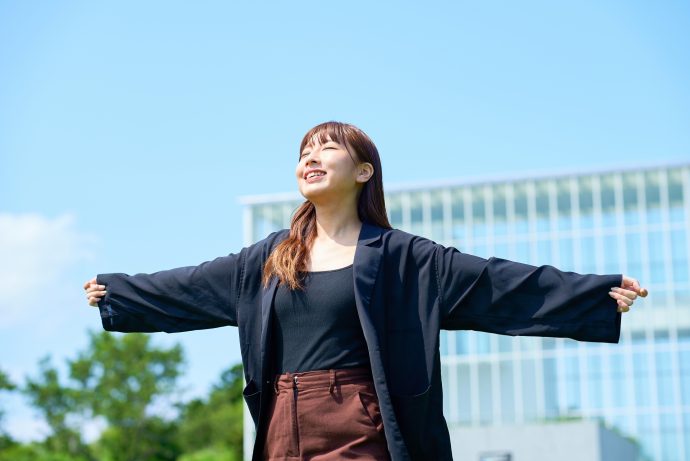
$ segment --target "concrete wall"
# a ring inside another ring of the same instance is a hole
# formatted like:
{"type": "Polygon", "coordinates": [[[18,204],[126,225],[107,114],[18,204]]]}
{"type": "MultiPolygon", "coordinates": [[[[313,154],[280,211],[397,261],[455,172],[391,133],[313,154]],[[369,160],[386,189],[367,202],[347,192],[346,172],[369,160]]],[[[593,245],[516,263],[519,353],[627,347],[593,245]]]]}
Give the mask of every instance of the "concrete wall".
{"type": "Polygon", "coordinates": [[[631,441],[604,427],[598,421],[577,421],[542,424],[487,427],[460,427],[450,429],[454,459],[466,461],[554,461],[638,461],[638,447],[631,441]]]}

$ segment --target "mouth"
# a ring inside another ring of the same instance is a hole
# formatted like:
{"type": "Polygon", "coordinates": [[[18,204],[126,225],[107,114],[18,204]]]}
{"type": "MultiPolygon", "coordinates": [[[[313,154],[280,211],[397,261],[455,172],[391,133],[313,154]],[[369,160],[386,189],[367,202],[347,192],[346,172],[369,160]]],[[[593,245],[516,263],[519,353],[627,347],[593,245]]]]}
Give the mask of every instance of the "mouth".
{"type": "Polygon", "coordinates": [[[305,175],[304,178],[306,182],[310,183],[318,181],[324,176],[327,174],[324,171],[320,170],[312,170],[305,175]]]}

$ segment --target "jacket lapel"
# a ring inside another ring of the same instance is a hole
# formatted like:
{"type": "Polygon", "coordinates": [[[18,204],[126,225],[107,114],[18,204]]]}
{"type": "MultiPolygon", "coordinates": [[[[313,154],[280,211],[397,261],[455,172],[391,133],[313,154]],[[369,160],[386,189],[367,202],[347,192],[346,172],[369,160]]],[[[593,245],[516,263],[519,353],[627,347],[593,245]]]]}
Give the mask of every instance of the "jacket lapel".
{"type": "Polygon", "coordinates": [[[380,246],[373,245],[380,240],[383,229],[377,226],[363,222],[355,252],[353,266],[355,297],[357,309],[363,328],[366,337],[368,331],[371,331],[370,324],[372,317],[369,311],[371,304],[372,294],[376,281],[382,256],[382,250],[380,246]]]}
{"type": "Polygon", "coordinates": [[[268,367],[269,363],[268,359],[269,349],[269,332],[270,318],[272,314],[272,305],[278,283],[278,277],[272,276],[268,286],[264,291],[262,297],[262,311],[261,334],[261,376],[262,382],[266,382],[266,378],[270,379],[268,367]]]}

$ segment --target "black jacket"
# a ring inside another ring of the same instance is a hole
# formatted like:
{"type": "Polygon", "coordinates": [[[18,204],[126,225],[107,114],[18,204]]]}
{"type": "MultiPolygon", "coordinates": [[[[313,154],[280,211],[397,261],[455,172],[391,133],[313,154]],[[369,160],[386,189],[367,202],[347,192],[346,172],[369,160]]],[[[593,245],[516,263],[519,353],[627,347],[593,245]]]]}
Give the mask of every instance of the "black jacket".
{"type": "MultiPolygon", "coordinates": [[[[357,309],[366,341],[389,450],[393,461],[452,460],[449,432],[443,414],[439,344],[439,329],[459,330],[464,329],[511,335],[566,337],[578,340],[615,343],[619,340],[621,316],[617,311],[617,303],[608,294],[610,287],[621,285],[622,275],[584,275],[560,271],[550,266],[537,267],[497,258],[482,259],[396,229],[390,231],[364,222],[361,229],[354,258],[354,284],[357,309]]],[[[224,326],[238,326],[246,384],[243,395],[255,424],[257,433],[253,460],[259,460],[268,416],[266,412],[271,395],[269,322],[277,283],[275,277],[265,290],[261,285],[262,267],[272,248],[287,236],[288,230],[281,230],[236,253],[192,266],[133,276],[119,273],[97,275],[97,282],[106,286],[107,294],[98,304],[105,330],[127,332],[175,332],[224,326]]]]}

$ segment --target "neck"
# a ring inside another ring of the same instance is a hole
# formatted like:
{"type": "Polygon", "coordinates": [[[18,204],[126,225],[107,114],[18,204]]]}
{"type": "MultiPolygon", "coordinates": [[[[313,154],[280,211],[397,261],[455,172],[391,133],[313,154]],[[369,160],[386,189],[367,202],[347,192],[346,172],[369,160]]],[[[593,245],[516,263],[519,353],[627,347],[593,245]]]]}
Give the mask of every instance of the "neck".
{"type": "Polygon", "coordinates": [[[342,203],[329,203],[331,204],[315,206],[316,214],[317,236],[317,240],[331,240],[343,243],[356,244],[362,224],[358,216],[356,206],[346,206],[342,203]]]}

